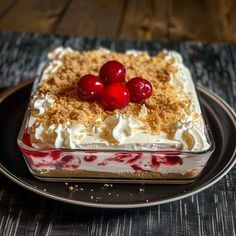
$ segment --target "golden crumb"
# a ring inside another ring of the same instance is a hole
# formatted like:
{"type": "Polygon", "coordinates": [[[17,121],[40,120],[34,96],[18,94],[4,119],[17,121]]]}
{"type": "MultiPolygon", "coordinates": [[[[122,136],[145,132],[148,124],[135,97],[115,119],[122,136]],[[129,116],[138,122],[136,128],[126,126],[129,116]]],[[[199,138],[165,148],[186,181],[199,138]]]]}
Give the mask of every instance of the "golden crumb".
{"type": "MultiPolygon", "coordinates": [[[[101,50],[94,50],[83,52],[77,51],[68,53],[61,58],[56,60],[61,60],[62,64],[56,71],[48,74],[48,80],[41,80],[36,91],[36,95],[41,93],[51,95],[55,101],[53,105],[41,116],[36,117],[38,122],[48,124],[58,124],[70,121],[71,123],[78,122],[84,125],[88,131],[93,127],[96,127],[96,121],[99,117],[103,121],[109,116],[119,113],[126,115],[131,115],[144,123],[143,129],[156,134],[160,133],[160,131],[164,131],[170,134],[174,132],[174,128],[172,124],[182,119],[184,114],[189,114],[190,110],[191,99],[189,95],[183,96],[181,89],[169,83],[171,75],[177,72],[177,68],[173,66],[173,61],[169,60],[164,60],[165,56],[164,51],[152,57],[144,52],[136,56],[113,52],[109,53],[101,50]],[[118,60],[126,66],[126,82],[133,77],[140,76],[151,82],[153,89],[153,95],[143,103],[147,111],[147,115],[141,115],[143,107],[142,104],[131,103],[125,108],[121,110],[116,110],[112,112],[105,111],[98,102],[85,102],[80,100],[77,95],[77,84],[82,75],[89,74],[98,75],[100,67],[109,60],[118,60]]],[[[104,137],[109,133],[103,133],[104,137]]]]}

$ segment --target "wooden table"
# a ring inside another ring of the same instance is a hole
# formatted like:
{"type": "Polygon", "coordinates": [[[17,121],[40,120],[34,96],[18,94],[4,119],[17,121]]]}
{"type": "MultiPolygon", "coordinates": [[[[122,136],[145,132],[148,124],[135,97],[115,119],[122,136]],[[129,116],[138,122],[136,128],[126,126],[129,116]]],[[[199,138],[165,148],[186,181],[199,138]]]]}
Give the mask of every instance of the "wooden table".
{"type": "Polygon", "coordinates": [[[51,33],[75,35],[111,37],[120,38],[154,40],[170,40],[174,41],[191,40],[198,40],[208,42],[218,42],[222,41],[229,42],[236,42],[236,1],[232,0],[200,0],[117,0],[108,1],[104,0],[7,0],[0,1],[0,30],[9,30],[25,32],[36,32],[51,33]]]}

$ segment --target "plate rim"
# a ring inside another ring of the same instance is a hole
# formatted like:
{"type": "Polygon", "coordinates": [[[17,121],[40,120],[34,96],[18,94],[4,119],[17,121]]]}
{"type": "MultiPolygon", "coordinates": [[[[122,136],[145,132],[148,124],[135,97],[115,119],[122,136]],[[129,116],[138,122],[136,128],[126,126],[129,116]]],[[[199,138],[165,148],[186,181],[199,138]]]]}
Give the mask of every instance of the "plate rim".
{"type": "MultiPolygon", "coordinates": [[[[30,191],[53,200],[80,206],[100,208],[120,209],[139,208],[147,207],[164,204],[183,199],[191,196],[205,190],[213,185],[225,176],[231,169],[236,163],[236,145],[234,151],[225,167],[214,177],[206,183],[198,187],[193,191],[187,193],[183,193],[178,195],[174,197],[169,197],[165,199],[151,202],[137,203],[134,204],[130,203],[127,204],[95,203],[70,199],[64,197],[60,197],[57,195],[50,193],[44,191],[36,188],[20,179],[8,170],[0,163],[0,172],[9,179],[20,186],[30,191]]],[[[235,111],[231,108],[229,104],[216,94],[208,89],[200,85],[197,85],[197,89],[204,93],[220,105],[230,118],[230,119],[236,128],[236,115],[235,111]]],[[[0,104],[9,96],[18,90],[28,85],[34,81],[31,79],[26,81],[22,82],[17,85],[7,89],[0,94],[0,104]]]]}

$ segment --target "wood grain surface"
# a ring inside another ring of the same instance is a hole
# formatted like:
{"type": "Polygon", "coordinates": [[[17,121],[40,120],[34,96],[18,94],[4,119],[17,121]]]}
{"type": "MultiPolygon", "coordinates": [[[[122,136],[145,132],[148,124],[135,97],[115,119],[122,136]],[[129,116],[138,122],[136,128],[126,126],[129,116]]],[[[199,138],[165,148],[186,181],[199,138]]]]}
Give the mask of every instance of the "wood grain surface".
{"type": "MultiPolygon", "coordinates": [[[[14,236],[29,235],[61,235],[65,236],[76,235],[120,236],[127,235],[141,236],[146,235],[155,235],[206,236],[236,236],[236,168],[234,167],[225,177],[212,187],[191,197],[163,205],[139,209],[113,210],[86,208],[65,204],[44,198],[18,186],[0,174],[0,235],[14,236]]],[[[143,49],[153,53],[165,48],[174,49],[182,54],[185,62],[198,82],[216,93],[228,102],[236,110],[236,46],[227,44],[215,44],[211,45],[199,43],[163,43],[157,42],[127,41],[87,38],[36,34],[0,32],[0,87],[12,85],[29,78],[34,77],[39,63],[45,60],[47,51],[59,45],[68,46],[79,49],[89,49],[99,47],[104,47],[123,50],[130,48],[143,49]]]]}
{"type": "Polygon", "coordinates": [[[90,36],[97,35],[101,35],[107,37],[116,37],[118,32],[121,16],[122,14],[124,1],[118,0],[109,1],[105,0],[94,1],[91,5],[91,1],[83,0],[78,1],[76,0],[72,0],[70,5],[63,18],[59,24],[55,31],[56,33],[69,34],[73,35],[78,33],[82,35],[90,36]]]}
{"type": "Polygon", "coordinates": [[[0,2],[0,30],[9,30],[25,32],[38,32],[88,36],[93,36],[112,37],[128,39],[165,40],[178,41],[189,40],[211,42],[236,42],[236,0],[177,0],[115,0],[111,1],[101,0],[49,0],[45,1],[39,0],[4,0],[0,2]]]}
{"type": "Polygon", "coordinates": [[[5,12],[0,19],[0,29],[5,29],[10,30],[32,32],[49,32],[53,29],[55,24],[61,16],[61,14],[69,1],[67,0],[50,0],[44,1],[36,0],[30,1],[32,0],[21,0],[19,1],[15,0],[14,2],[11,0],[0,1],[0,10],[2,2],[4,2],[5,7],[5,12]]]}

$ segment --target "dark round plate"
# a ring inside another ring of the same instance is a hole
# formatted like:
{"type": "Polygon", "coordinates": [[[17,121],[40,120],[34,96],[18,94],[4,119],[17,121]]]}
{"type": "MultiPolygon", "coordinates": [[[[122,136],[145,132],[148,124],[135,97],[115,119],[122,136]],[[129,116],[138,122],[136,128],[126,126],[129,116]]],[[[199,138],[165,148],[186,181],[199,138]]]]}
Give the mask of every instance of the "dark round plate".
{"type": "Polygon", "coordinates": [[[235,163],[235,156],[236,118],[234,113],[230,107],[221,99],[206,89],[198,87],[200,98],[210,125],[215,142],[216,148],[201,176],[191,184],[177,185],[159,185],[137,184],[112,184],[72,183],[60,183],[44,182],[37,179],[32,176],[27,168],[26,164],[17,146],[16,141],[19,129],[24,115],[32,85],[30,81],[6,91],[0,95],[0,131],[1,135],[0,144],[0,171],[6,176],[19,185],[29,190],[52,199],[79,205],[106,208],[129,208],[150,206],[169,202],[187,197],[203,190],[214,184],[224,176],[232,168],[235,163]]]}

